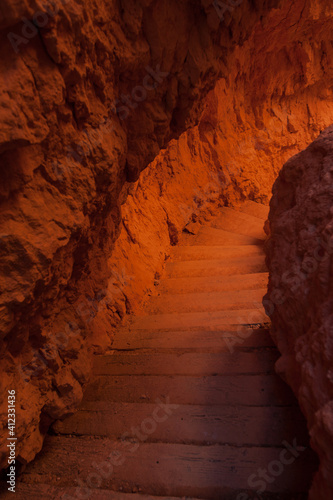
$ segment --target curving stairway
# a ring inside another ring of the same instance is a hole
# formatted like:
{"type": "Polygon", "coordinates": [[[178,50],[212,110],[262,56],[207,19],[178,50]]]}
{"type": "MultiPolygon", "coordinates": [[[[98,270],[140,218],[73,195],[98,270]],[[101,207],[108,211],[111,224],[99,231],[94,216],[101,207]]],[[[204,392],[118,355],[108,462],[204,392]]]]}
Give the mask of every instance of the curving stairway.
{"type": "Polygon", "coordinates": [[[237,211],[223,207],[207,225],[190,224],[180,244],[173,248],[164,273],[142,315],[135,317],[118,332],[108,355],[96,356],[94,378],[86,389],[84,400],[77,414],[53,426],[52,434],[47,437],[43,451],[21,476],[16,497],[25,500],[36,499],[161,500],[181,498],[247,500],[251,498],[296,500],[306,498],[316,461],[308,446],[306,425],[291,391],[273,371],[278,354],[267,331],[268,321],[261,304],[267,282],[263,245],[265,237],[263,226],[269,208],[248,201],[237,211]]]}

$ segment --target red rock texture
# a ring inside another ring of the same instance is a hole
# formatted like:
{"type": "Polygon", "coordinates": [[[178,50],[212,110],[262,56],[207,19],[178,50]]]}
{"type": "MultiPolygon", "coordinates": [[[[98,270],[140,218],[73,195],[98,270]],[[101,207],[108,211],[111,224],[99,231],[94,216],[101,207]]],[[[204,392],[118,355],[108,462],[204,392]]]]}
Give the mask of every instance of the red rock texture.
{"type": "Polygon", "coordinates": [[[269,218],[271,230],[271,236],[267,246],[267,261],[270,271],[269,291],[265,299],[266,307],[272,319],[272,335],[281,353],[281,357],[277,363],[277,369],[292,387],[307,418],[311,439],[311,445],[320,457],[320,467],[313,484],[310,494],[310,500],[325,500],[332,497],[333,485],[333,283],[332,275],[333,269],[333,126],[326,130],[303,152],[295,156],[286,163],[274,185],[269,218]]]}

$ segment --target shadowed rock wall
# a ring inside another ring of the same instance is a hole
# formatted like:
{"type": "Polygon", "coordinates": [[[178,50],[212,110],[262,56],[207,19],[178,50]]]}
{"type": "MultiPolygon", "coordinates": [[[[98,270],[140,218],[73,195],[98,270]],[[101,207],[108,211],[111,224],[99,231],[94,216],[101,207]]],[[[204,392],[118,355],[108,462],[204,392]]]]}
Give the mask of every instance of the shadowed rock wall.
{"type": "Polygon", "coordinates": [[[320,457],[320,466],[309,497],[314,500],[323,500],[331,497],[333,489],[333,319],[333,137],[333,126],[324,132],[303,152],[289,160],[284,166],[274,186],[269,218],[272,234],[267,246],[267,261],[270,271],[269,290],[264,302],[272,320],[272,335],[282,355],[277,364],[276,369],[286,380],[293,389],[307,418],[311,439],[311,445],[320,457]]]}

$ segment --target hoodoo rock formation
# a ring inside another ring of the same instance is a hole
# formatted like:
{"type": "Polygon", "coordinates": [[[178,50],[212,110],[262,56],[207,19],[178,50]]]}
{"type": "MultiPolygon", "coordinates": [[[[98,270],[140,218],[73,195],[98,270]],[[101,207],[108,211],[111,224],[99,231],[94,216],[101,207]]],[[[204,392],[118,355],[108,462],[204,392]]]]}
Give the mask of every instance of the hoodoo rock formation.
{"type": "Polygon", "coordinates": [[[315,499],[331,498],[333,489],[333,344],[333,290],[332,286],[333,214],[332,206],[333,196],[333,127],[330,127],[304,151],[286,163],[274,185],[269,218],[272,234],[267,246],[267,259],[270,272],[269,290],[265,300],[266,308],[272,319],[272,335],[282,355],[277,362],[277,370],[287,381],[293,389],[307,418],[312,446],[319,456],[321,461],[320,469],[315,478],[310,497],[315,499]]]}
{"type": "MultiPolygon", "coordinates": [[[[154,285],[172,245],[176,243],[182,230],[195,231],[195,222],[210,217],[216,206],[235,205],[246,198],[268,204],[273,183],[285,161],[308,146],[333,120],[333,51],[331,42],[333,7],[325,0],[242,0],[222,13],[221,3],[208,0],[71,1],[3,0],[0,11],[1,48],[0,105],[0,177],[0,294],[1,396],[11,389],[18,390],[18,457],[22,464],[32,460],[40,449],[50,423],[73,411],[82,399],[82,390],[89,377],[92,351],[103,352],[113,338],[116,327],[126,314],[137,310],[154,285]]],[[[289,286],[286,302],[276,305],[273,314],[274,336],[283,355],[279,367],[294,390],[309,421],[313,445],[323,461],[314,488],[314,499],[327,499],[332,443],[329,415],[329,329],[315,322],[316,315],[324,307],[329,311],[329,297],[318,273],[325,261],[312,273],[305,272],[305,284],[293,296],[289,286]],[[320,303],[320,293],[325,293],[325,302],[320,303]],[[312,303],[311,294],[320,291],[312,303]]],[[[287,163],[275,188],[271,214],[272,235],[268,260],[272,274],[269,297],[280,284],[277,278],[308,252],[329,221],[329,171],[322,175],[331,132],[326,133],[304,154],[309,160],[309,172],[302,165],[302,155],[287,163]],[[286,224],[285,243],[280,243],[280,224],[286,224]],[[316,171],[321,179],[308,192],[316,171]],[[324,194],[315,206],[317,187],[324,194]],[[300,186],[291,184],[293,178],[302,180],[300,186]],[[309,196],[309,205],[300,201],[309,196]],[[281,262],[277,261],[281,245],[281,262]]],[[[6,466],[6,432],[1,433],[0,466],[6,466]]],[[[4,431],[7,421],[7,397],[2,396],[1,423],[4,431]]]]}

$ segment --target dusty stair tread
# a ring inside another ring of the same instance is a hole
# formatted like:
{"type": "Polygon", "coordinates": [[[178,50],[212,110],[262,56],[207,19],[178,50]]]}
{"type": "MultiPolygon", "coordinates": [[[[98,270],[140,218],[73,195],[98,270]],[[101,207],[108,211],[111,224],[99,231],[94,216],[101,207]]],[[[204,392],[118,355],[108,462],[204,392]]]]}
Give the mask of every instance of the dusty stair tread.
{"type": "Polygon", "coordinates": [[[287,406],[293,403],[294,397],[290,388],[276,374],[250,375],[197,376],[145,375],[98,376],[88,384],[85,394],[85,401],[95,401],[104,400],[120,402],[131,402],[135,403],[163,401],[170,397],[171,404],[215,405],[219,404],[235,406],[287,406]]]}
{"type": "Polygon", "coordinates": [[[248,290],[200,293],[176,294],[169,293],[151,298],[144,312],[147,314],[180,313],[187,312],[204,312],[217,310],[250,309],[261,303],[263,297],[267,291],[267,287],[254,290],[248,290]]]}
{"type": "Polygon", "coordinates": [[[227,276],[190,277],[184,278],[165,278],[161,279],[157,288],[156,289],[157,293],[177,293],[208,292],[241,290],[262,288],[267,286],[268,280],[268,272],[260,272],[262,273],[242,274],[238,274],[227,276]]]}
{"type": "Polygon", "coordinates": [[[240,325],[225,325],[224,328],[219,327],[210,329],[205,328],[165,329],[165,328],[149,330],[146,329],[136,330],[132,324],[128,329],[124,329],[118,332],[111,347],[112,350],[145,349],[179,349],[188,350],[195,349],[201,352],[205,349],[213,349],[217,352],[221,351],[232,352],[237,348],[265,348],[276,347],[267,328],[259,327],[244,327],[240,325]]]}
{"type": "Polygon", "coordinates": [[[214,246],[222,246],[245,245],[263,245],[263,240],[253,237],[234,233],[221,229],[217,229],[212,227],[206,226],[202,226],[197,235],[191,235],[191,238],[186,238],[183,242],[184,246],[188,245],[203,246],[201,245],[214,246]]]}
{"type": "Polygon", "coordinates": [[[238,446],[279,446],[283,440],[292,440],[296,438],[298,443],[306,444],[308,440],[304,416],[296,405],[285,407],[241,407],[237,408],[218,405],[214,406],[180,405],[177,410],[169,415],[161,410],[157,410],[156,404],[144,403],[118,403],[102,401],[92,402],[83,401],[78,412],[62,421],[58,421],[52,426],[53,433],[65,435],[99,436],[117,439],[125,435],[128,440],[136,437],[133,428],[138,426],[147,437],[147,442],[162,442],[190,444],[228,444],[238,446]],[[157,421],[158,425],[152,425],[151,420],[157,421]]]}
{"type": "Polygon", "coordinates": [[[255,255],[251,256],[248,256],[233,258],[213,260],[200,260],[176,262],[167,262],[165,267],[164,276],[166,278],[213,276],[225,276],[239,274],[246,274],[267,272],[267,268],[263,256],[259,255],[255,255]]]}
{"type": "Polygon", "coordinates": [[[258,305],[258,308],[225,311],[197,312],[163,314],[159,314],[143,316],[137,316],[133,323],[133,327],[138,330],[143,329],[176,329],[184,327],[191,328],[220,327],[222,330],[222,325],[227,324],[243,325],[262,324],[266,324],[269,320],[263,308],[258,305]]]}
{"type": "Polygon", "coordinates": [[[255,255],[260,255],[263,259],[265,257],[262,245],[250,245],[218,246],[196,245],[190,246],[188,245],[184,246],[181,245],[172,247],[171,254],[171,258],[173,261],[200,260],[214,260],[239,257],[247,257],[255,255]]]}
{"type": "MultiPolygon", "coordinates": [[[[246,213],[247,212],[240,210],[241,206],[239,207],[231,207],[225,206],[218,209],[216,213],[221,213],[224,215],[228,215],[232,218],[234,217],[237,219],[235,220],[240,219],[247,222],[261,225],[262,229],[264,225],[262,218],[263,217],[258,217],[257,215],[246,213]]],[[[269,208],[264,205],[259,204],[255,203],[256,207],[258,211],[262,211],[262,207],[269,208]]]]}
{"type": "Polygon", "coordinates": [[[248,200],[247,200],[238,207],[237,208],[238,211],[260,218],[265,222],[268,218],[269,211],[270,207],[266,205],[248,200]]]}
{"type": "Polygon", "coordinates": [[[145,353],[138,352],[124,353],[120,353],[117,351],[112,355],[96,356],[94,366],[94,375],[185,375],[206,376],[226,374],[269,373],[274,373],[274,364],[277,360],[279,356],[278,351],[270,350],[259,351],[227,353],[156,353],[149,351],[145,353]]]}
{"type": "Polygon", "coordinates": [[[215,330],[201,329],[190,329],[178,330],[174,329],[166,330],[137,330],[131,326],[129,330],[118,331],[110,349],[120,350],[145,349],[177,349],[190,350],[194,349],[202,351],[207,350],[217,352],[217,351],[230,352],[240,348],[268,347],[275,347],[268,330],[264,328],[253,328],[239,327],[235,325],[226,325],[224,330],[219,327],[215,330]]]}
{"type": "MultiPolygon", "coordinates": [[[[55,485],[26,483],[18,481],[14,498],[17,500],[35,500],[39,498],[42,500],[77,500],[81,498],[89,498],[82,495],[83,490],[79,496],[80,488],[71,486],[59,487],[55,485]]],[[[91,495],[88,497],[92,500],[180,500],[180,497],[166,497],[146,495],[133,493],[124,493],[110,490],[96,489],[91,489],[91,495]]],[[[13,493],[7,491],[1,494],[1,498],[4,500],[13,500],[13,493]]],[[[200,500],[188,496],[186,500],[200,500]]]]}
{"type": "Polygon", "coordinates": [[[267,238],[263,227],[264,225],[262,219],[256,217],[227,207],[219,209],[216,216],[208,225],[212,227],[247,236],[251,236],[263,240],[267,238]]]}
{"type": "MultiPolygon", "coordinates": [[[[72,486],[79,478],[83,488],[90,474],[96,474],[99,466],[104,475],[101,484],[103,489],[121,490],[129,492],[139,488],[147,494],[165,496],[195,496],[213,499],[235,499],[235,493],[250,489],[249,478],[261,468],[279,459],[284,447],[236,447],[217,445],[199,447],[194,445],[149,443],[140,442],[136,443],[121,442],[104,439],[89,440],[80,438],[51,436],[46,438],[46,445],[37,460],[28,466],[23,478],[24,482],[46,482],[60,486],[72,486]]],[[[309,449],[295,452],[300,456],[287,466],[283,467],[283,472],[267,486],[267,492],[290,492],[307,491],[311,482],[312,467],[309,467],[309,456],[313,457],[309,449]]],[[[286,450],[283,455],[291,460],[292,454],[286,450]]]]}

